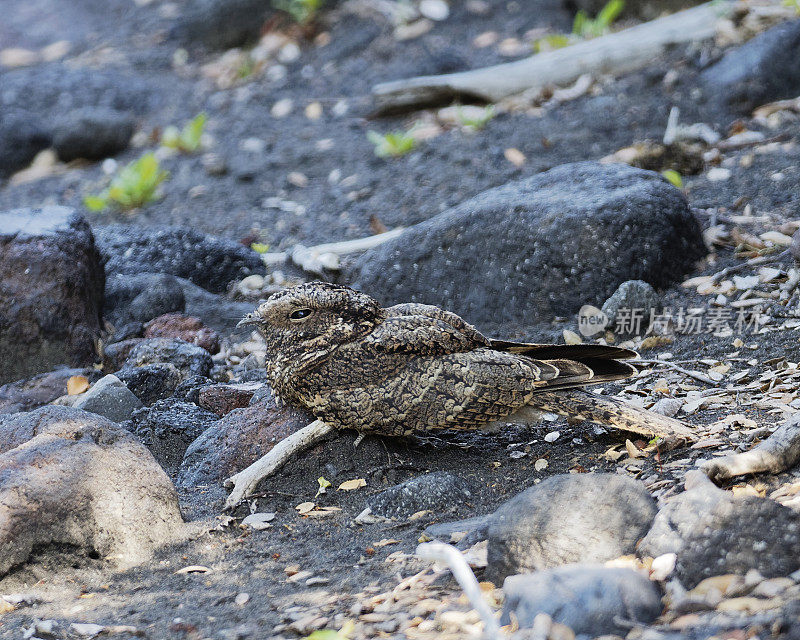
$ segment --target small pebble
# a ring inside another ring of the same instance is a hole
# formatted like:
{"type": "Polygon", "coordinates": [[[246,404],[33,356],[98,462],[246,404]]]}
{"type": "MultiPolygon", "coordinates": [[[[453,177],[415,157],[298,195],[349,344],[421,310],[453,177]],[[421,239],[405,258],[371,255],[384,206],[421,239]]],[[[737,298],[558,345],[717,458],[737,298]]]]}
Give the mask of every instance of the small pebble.
{"type": "Polygon", "coordinates": [[[270,112],[273,117],[278,118],[282,118],[288,116],[291,112],[293,108],[293,102],[290,98],[286,98],[277,101],[272,107],[270,112]]]}
{"type": "Polygon", "coordinates": [[[237,594],[234,600],[235,604],[239,606],[245,605],[250,599],[249,593],[244,592],[240,592],[242,593],[237,594]]]}
{"type": "Polygon", "coordinates": [[[447,19],[449,15],[449,5],[443,0],[420,0],[419,9],[420,13],[425,17],[435,21],[442,21],[447,19]]]}
{"type": "Polygon", "coordinates": [[[551,443],[556,441],[560,436],[560,432],[556,431],[554,431],[545,435],[544,438],[545,441],[551,443]]]}
{"type": "Polygon", "coordinates": [[[715,182],[728,180],[731,176],[731,172],[729,169],[720,167],[714,167],[708,171],[706,175],[707,179],[711,182],[715,182]]]}

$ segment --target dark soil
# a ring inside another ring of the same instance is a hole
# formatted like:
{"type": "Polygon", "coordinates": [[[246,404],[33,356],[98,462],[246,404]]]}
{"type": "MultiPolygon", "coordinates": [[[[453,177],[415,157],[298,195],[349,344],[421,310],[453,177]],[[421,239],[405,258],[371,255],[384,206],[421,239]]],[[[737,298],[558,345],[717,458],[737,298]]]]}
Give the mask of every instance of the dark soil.
{"type": "MultiPolygon", "coordinates": [[[[62,39],[73,41],[72,62],[94,65],[146,82],[155,107],[139,118],[139,130],[148,134],[206,111],[214,143],[210,150],[234,165],[242,159],[241,141],[255,137],[266,143],[253,181],[207,174],[198,155],[180,155],[163,161],[171,173],[164,200],[131,214],[85,214],[93,226],[119,221],[134,225],[177,224],[235,239],[256,237],[276,249],[370,235],[373,216],[389,228],[417,223],[490,187],[567,162],[600,158],[636,141],[661,138],[671,106],[680,106],[682,122],[707,122],[724,135],[735,118],[707,105],[697,76],[720,53],[711,45],[678,49],[645,70],[601,83],[600,92],[535,113],[503,112],[478,133],[449,130],[401,159],[376,159],[365,132],[407,128],[419,114],[373,119],[369,88],[378,81],[485,66],[505,60],[494,46],[477,49],[471,43],[480,32],[497,31],[501,40],[543,27],[569,31],[572,16],[555,0],[531,3],[491,0],[488,16],[471,15],[462,2],[453,2],[450,18],[419,39],[397,42],[387,22],[335,9],[323,17],[322,29],[330,34],[329,45],[302,42],[302,53],[283,80],[271,81],[260,75],[222,91],[198,71],[221,54],[189,46],[189,65],[175,72],[171,61],[180,44],[168,37],[175,18],[161,17],[186,3],[153,2],[137,8],[130,0],[83,0],[67,3],[44,0],[5,0],[0,31],[2,46],[40,47],[62,39]],[[292,199],[307,208],[303,215],[263,207],[265,198],[292,199]],[[278,120],[269,114],[275,101],[293,99],[293,113],[278,120]],[[504,159],[504,149],[516,146],[528,159],[520,170],[504,159]],[[323,117],[312,122],[302,112],[314,100],[323,104],[323,117]],[[286,177],[297,170],[309,177],[306,188],[291,186],[286,177]],[[342,99],[350,106],[345,115],[335,116],[332,108],[342,99]],[[350,179],[345,187],[328,179],[333,170],[350,179]],[[679,75],[676,83],[665,87],[663,77],[672,69],[679,75]],[[333,140],[330,150],[319,151],[319,140],[333,140]]],[[[343,433],[299,457],[273,481],[267,481],[257,510],[278,512],[270,530],[249,532],[219,520],[224,496],[221,487],[199,487],[180,495],[185,518],[203,522],[204,532],[178,546],[161,550],[152,564],[112,573],[106,563],[69,549],[46,553],[0,581],[0,593],[37,592],[44,602],[0,617],[0,638],[19,638],[34,619],[57,619],[66,630],[71,622],[132,625],[152,639],[275,637],[274,626],[287,622],[286,607],[336,596],[326,607],[333,627],[336,614],[347,614],[365,588],[387,591],[397,583],[398,565],[384,561],[394,551],[412,552],[427,524],[486,513],[534,482],[557,472],[618,471],[618,465],[601,456],[621,436],[559,421],[533,430],[409,441],[369,437],[353,450],[354,433],[343,433]],[[453,505],[451,511],[393,524],[354,525],[368,495],[428,470],[447,470],[468,479],[476,490],[472,503],[453,505]],[[316,503],[343,509],[324,520],[300,517],[293,507],[314,498],[321,475],[334,484],[316,503]],[[287,582],[284,568],[295,564],[330,582],[317,586],[287,582]],[[333,491],[343,480],[365,477],[368,487],[352,492],[333,491]],[[187,565],[206,565],[208,573],[175,574],[187,565]],[[556,443],[544,442],[543,435],[556,429],[562,434],[556,443]],[[233,602],[239,591],[251,594],[247,605],[233,602]],[[532,466],[541,457],[550,465],[539,473],[532,466]],[[234,633],[240,624],[252,627],[248,637],[234,633]],[[399,543],[376,548],[376,540],[399,539],[399,543]],[[528,452],[524,458],[509,457],[514,449],[528,452]]],[[[800,217],[800,120],[764,132],[784,141],[771,152],[755,154],[749,167],[739,162],[751,149],[728,153],[732,178],[712,183],[703,176],[685,177],[685,192],[705,228],[714,216],[736,215],[747,202],[765,220],[747,229],[755,234],[800,217]]],[[[0,186],[0,209],[56,203],[82,208],[82,197],[103,187],[101,165],[73,162],[61,173],[26,183],[0,186]]],[[[642,355],[671,351],[676,360],[721,359],[733,350],[731,337],[679,336],[673,343],[642,355]]],[[[764,361],[781,356],[798,361],[798,341],[794,330],[757,336],[758,349],[745,355],[764,361]]],[[[708,456],[703,449],[670,451],[644,461],[640,478],[681,478],[663,464],[708,456]]],[[[562,329],[575,324],[558,321],[551,326],[505,327],[515,337],[560,338],[562,329]]],[[[707,303],[692,290],[676,287],[663,293],[664,304],[688,307],[707,303]]],[[[704,261],[693,275],[712,272],[739,261],[722,249],[714,264],[704,261]]],[[[713,408],[689,418],[706,424],[727,413],[713,408]]],[[[124,164],[142,153],[133,148],[115,159],[124,164]]],[[[760,422],[775,422],[777,415],[752,412],[760,422]]]]}

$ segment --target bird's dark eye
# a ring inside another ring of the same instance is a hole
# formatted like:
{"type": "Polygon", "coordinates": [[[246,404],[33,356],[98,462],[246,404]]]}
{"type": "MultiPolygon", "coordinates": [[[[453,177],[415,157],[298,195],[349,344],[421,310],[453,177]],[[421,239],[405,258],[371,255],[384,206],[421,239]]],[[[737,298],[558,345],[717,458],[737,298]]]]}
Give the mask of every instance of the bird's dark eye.
{"type": "Polygon", "coordinates": [[[298,309],[292,312],[291,312],[289,316],[290,320],[301,320],[307,317],[311,314],[311,310],[306,308],[298,309]]]}

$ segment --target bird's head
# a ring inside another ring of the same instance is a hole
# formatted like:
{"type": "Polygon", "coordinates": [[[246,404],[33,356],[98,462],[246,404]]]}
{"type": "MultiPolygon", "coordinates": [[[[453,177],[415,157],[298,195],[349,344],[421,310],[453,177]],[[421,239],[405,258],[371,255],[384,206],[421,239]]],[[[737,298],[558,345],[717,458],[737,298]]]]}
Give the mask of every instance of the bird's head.
{"type": "Polygon", "coordinates": [[[265,339],[268,355],[298,356],[319,351],[354,340],[370,331],[385,318],[385,313],[376,300],[364,294],[347,287],[323,282],[311,282],[278,292],[241,320],[238,326],[251,325],[257,329],[265,339]]]}

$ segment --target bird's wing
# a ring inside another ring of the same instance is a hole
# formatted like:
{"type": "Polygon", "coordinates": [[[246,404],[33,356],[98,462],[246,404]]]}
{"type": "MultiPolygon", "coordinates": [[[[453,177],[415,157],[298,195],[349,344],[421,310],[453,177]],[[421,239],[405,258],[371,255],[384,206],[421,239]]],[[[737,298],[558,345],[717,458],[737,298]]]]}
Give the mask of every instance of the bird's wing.
{"type": "Polygon", "coordinates": [[[366,337],[364,342],[379,351],[390,353],[400,353],[422,355],[440,355],[470,351],[477,348],[489,346],[489,340],[474,328],[457,315],[431,305],[409,303],[387,308],[387,318],[366,337]]]}

